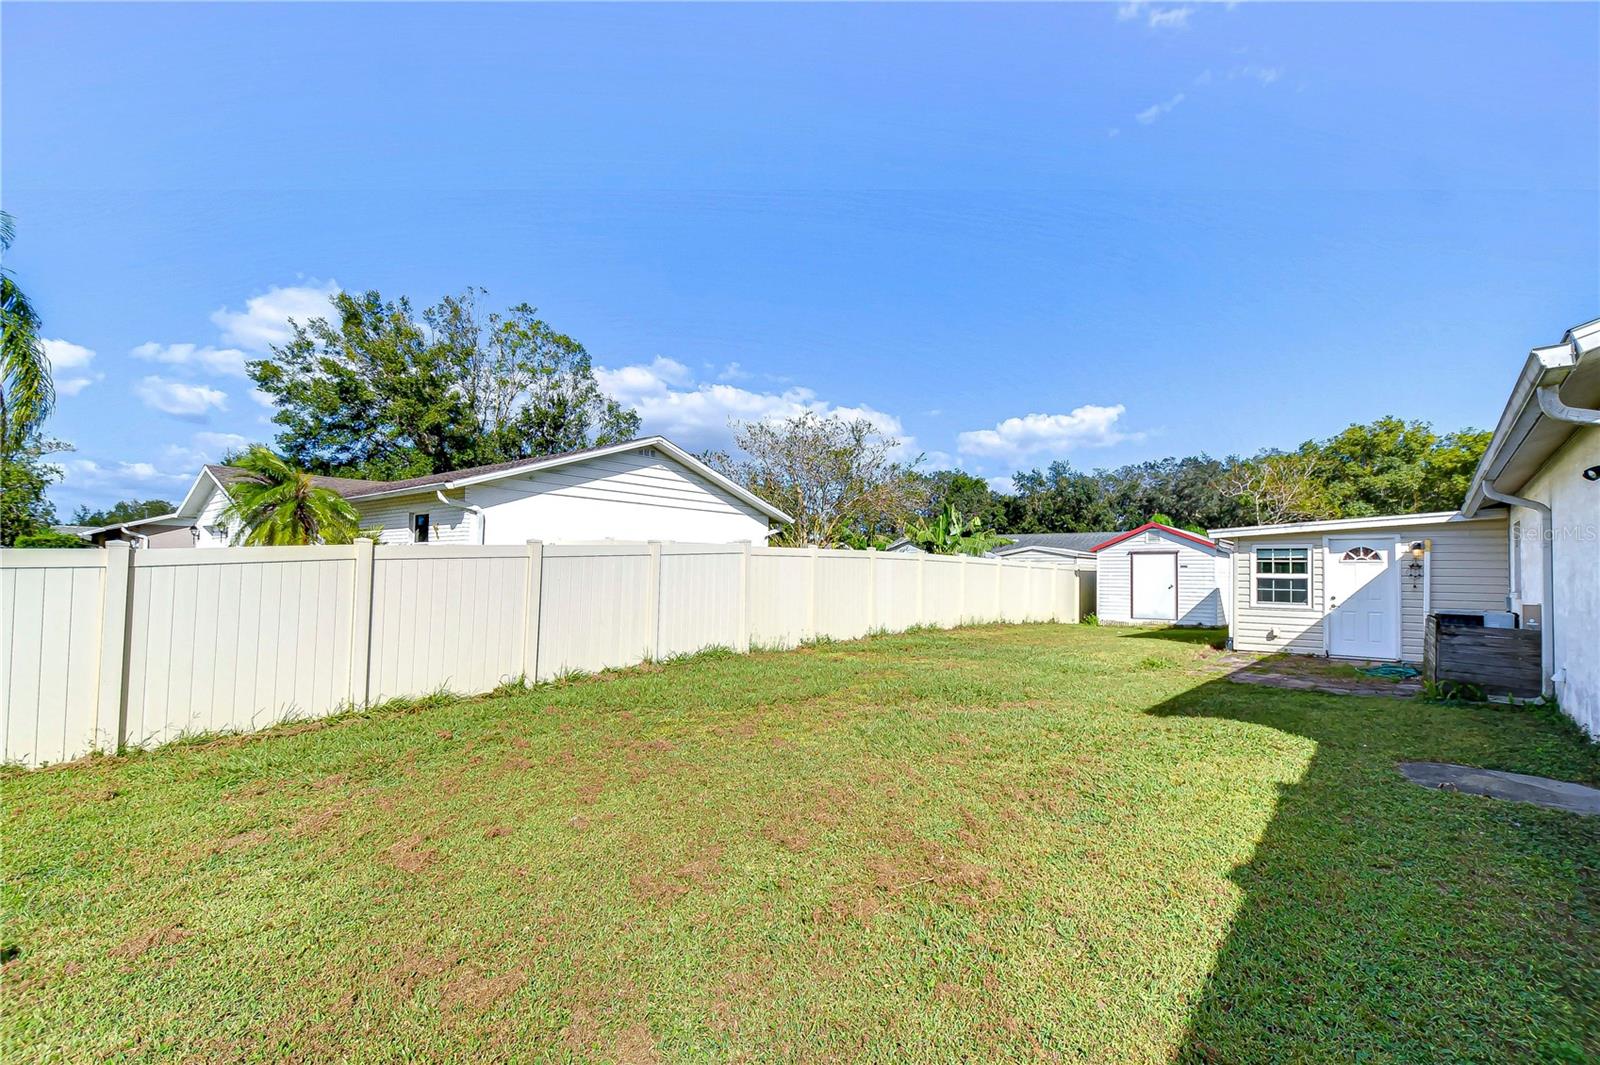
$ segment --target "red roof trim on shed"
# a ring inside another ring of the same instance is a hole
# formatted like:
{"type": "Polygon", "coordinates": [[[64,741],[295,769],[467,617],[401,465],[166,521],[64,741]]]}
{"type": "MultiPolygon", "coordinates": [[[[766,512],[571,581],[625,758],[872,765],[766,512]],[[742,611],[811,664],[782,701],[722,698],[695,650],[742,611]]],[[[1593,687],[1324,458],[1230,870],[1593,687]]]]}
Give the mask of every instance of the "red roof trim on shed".
{"type": "Polygon", "coordinates": [[[1182,538],[1211,549],[1217,549],[1217,544],[1213,541],[1182,530],[1154,522],[1148,522],[1134,529],[1127,531],[1091,548],[1091,552],[1097,552],[1104,548],[1117,544],[1147,530],[1155,529],[1182,538]]]}

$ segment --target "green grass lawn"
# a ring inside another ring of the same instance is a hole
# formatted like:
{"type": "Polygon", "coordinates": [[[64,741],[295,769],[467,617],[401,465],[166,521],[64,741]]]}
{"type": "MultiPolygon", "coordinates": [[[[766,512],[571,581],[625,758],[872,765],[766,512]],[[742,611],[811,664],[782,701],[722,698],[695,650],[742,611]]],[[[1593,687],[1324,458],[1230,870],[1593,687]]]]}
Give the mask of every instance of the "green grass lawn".
{"type": "Polygon", "coordinates": [[[775,653],[716,655],[449,705],[440,703],[2,778],[7,961],[0,1000],[7,1060],[791,1060],[1340,1061],[1586,1060],[1600,1054],[1600,820],[1415,787],[1394,771],[1399,759],[1454,761],[1600,783],[1600,757],[1550,713],[1284,691],[1227,683],[1205,634],[1039,625],[917,633],[775,653]]]}

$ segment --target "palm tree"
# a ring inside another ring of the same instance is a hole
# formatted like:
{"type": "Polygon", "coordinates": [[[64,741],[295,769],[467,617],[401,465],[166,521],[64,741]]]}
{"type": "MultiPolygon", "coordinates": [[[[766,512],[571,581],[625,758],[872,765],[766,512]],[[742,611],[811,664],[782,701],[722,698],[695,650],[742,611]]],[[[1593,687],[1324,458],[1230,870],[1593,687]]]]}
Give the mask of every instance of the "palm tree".
{"type": "MultiPolygon", "coordinates": [[[[40,343],[40,319],[27,297],[16,284],[10,271],[0,266],[0,316],[3,322],[3,353],[0,357],[0,432],[3,436],[0,446],[7,455],[33,432],[51,411],[55,397],[49,362],[40,343]]],[[[14,220],[9,213],[0,210],[0,255],[8,251],[15,237],[14,220]]]]}
{"type": "Polygon", "coordinates": [[[316,485],[311,474],[294,469],[283,459],[259,444],[235,461],[232,467],[245,473],[229,484],[230,503],[224,512],[224,521],[239,523],[234,543],[252,546],[293,546],[313,544],[350,544],[359,530],[359,514],[346,500],[333,490],[316,485]]]}

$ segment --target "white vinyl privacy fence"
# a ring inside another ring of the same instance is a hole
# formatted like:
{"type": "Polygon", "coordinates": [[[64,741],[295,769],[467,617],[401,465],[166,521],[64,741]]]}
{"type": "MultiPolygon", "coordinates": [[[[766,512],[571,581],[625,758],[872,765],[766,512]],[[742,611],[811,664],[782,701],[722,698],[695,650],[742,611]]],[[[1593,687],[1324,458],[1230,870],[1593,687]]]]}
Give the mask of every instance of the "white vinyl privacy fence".
{"type": "Polygon", "coordinates": [[[6,762],[33,766],[211,731],[241,731],[438,690],[477,694],[516,679],[541,680],[720,647],[787,647],[818,636],[845,639],[921,625],[951,626],[967,622],[1079,621],[1080,574],[1062,565],[932,555],[672,543],[528,544],[524,547],[426,545],[378,546],[363,542],[346,547],[131,550],[119,543],[102,550],[7,550],[0,553],[0,725],[6,762]]]}

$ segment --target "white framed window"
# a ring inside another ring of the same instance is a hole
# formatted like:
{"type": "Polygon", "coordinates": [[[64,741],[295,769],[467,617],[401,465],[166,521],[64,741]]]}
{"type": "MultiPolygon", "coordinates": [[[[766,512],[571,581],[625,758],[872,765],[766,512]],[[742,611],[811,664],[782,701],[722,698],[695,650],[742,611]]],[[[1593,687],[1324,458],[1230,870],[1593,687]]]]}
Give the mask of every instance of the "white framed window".
{"type": "Polygon", "coordinates": [[[413,513],[411,517],[411,526],[414,543],[426,543],[430,541],[431,535],[431,516],[427,513],[413,513]]]}
{"type": "Polygon", "coordinates": [[[1309,572],[1310,548],[1303,546],[1256,547],[1253,552],[1253,598],[1256,605],[1306,607],[1310,606],[1309,591],[1310,577],[1309,572]]]}

